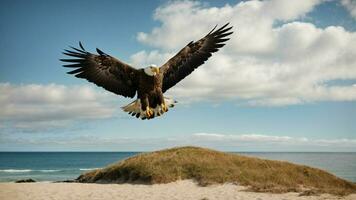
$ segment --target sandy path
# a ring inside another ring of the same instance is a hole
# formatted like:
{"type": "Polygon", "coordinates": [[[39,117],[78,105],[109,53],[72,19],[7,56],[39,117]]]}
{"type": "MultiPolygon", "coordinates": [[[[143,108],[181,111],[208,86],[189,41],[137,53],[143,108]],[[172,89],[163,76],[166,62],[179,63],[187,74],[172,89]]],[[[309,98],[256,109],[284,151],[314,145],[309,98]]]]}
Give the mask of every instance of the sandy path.
{"type": "Polygon", "coordinates": [[[287,200],[298,199],[302,200],[327,199],[339,199],[356,200],[356,194],[341,198],[325,194],[320,196],[306,196],[298,197],[298,193],[273,194],[265,193],[243,192],[243,187],[230,184],[201,187],[197,186],[194,182],[187,180],[167,184],[147,185],[117,184],[93,184],[71,183],[0,183],[0,200],[76,200],[80,199],[87,200],[141,200],[179,200],[218,200],[265,200],[280,199],[287,200]]]}

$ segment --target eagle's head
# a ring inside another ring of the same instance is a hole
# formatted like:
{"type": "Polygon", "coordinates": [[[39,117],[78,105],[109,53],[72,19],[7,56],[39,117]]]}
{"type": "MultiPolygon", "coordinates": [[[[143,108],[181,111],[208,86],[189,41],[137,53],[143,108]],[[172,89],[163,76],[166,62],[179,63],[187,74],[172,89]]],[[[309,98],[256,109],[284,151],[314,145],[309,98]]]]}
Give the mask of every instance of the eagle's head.
{"type": "Polygon", "coordinates": [[[145,74],[149,76],[154,76],[159,73],[159,67],[155,66],[157,65],[152,64],[151,65],[145,68],[144,69],[145,74]]]}

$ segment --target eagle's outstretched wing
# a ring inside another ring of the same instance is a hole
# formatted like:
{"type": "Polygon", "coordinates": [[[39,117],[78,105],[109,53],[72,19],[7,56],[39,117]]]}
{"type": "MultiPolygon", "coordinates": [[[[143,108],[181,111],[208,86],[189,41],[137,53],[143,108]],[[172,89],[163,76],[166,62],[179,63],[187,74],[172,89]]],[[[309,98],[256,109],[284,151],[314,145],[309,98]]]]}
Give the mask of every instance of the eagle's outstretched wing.
{"type": "Polygon", "coordinates": [[[203,38],[196,42],[191,42],[181,50],[173,57],[169,60],[164,65],[159,68],[164,77],[163,80],[162,92],[165,92],[187,76],[199,66],[203,64],[212,54],[214,52],[218,51],[218,49],[224,46],[225,41],[230,39],[225,37],[228,36],[234,32],[229,32],[233,27],[228,27],[229,23],[228,23],[217,30],[215,30],[216,27],[211,31],[203,38]]]}
{"type": "Polygon", "coordinates": [[[106,89],[107,90],[119,95],[122,95],[126,97],[134,97],[136,93],[138,81],[137,80],[138,72],[139,71],[129,65],[124,63],[119,60],[112,57],[106,54],[99,49],[96,49],[99,55],[94,54],[90,53],[85,50],[80,42],[79,43],[80,49],[72,47],[71,46],[72,50],[65,50],[64,54],[69,56],[76,57],[71,59],[59,59],[62,61],[71,63],[62,66],[76,69],[66,73],[71,74],[75,74],[76,77],[80,78],[84,78],[93,83],[106,89]]]}

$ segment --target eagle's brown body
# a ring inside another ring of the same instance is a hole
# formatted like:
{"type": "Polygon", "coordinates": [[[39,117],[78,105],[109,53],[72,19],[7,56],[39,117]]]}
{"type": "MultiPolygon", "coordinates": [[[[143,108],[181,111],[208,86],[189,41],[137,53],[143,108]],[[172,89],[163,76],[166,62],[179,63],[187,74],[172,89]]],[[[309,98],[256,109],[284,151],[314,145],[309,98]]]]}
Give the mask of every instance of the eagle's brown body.
{"type": "Polygon", "coordinates": [[[186,46],[159,68],[151,66],[141,69],[137,69],[97,49],[98,54],[93,54],[86,51],[80,42],[79,44],[80,48],[70,47],[74,50],[65,50],[64,54],[74,58],[68,59],[61,59],[61,61],[70,63],[63,66],[75,69],[67,73],[74,74],[77,78],[83,78],[116,94],[132,98],[137,94],[137,99],[131,103],[123,107],[123,110],[138,118],[145,119],[150,119],[159,116],[168,111],[168,107],[173,107],[176,102],[169,98],[162,96],[165,92],[187,76],[206,61],[213,53],[219,50],[229,38],[225,38],[231,34],[231,28],[227,24],[217,30],[213,29],[206,36],[195,42],[189,42],[186,46]]]}
{"type": "Polygon", "coordinates": [[[144,111],[148,105],[152,107],[153,108],[155,108],[163,103],[164,103],[164,99],[163,94],[161,89],[162,87],[163,74],[159,73],[154,76],[149,76],[145,74],[143,70],[140,70],[139,81],[139,86],[137,92],[137,97],[140,99],[141,103],[141,107],[144,111]]]}

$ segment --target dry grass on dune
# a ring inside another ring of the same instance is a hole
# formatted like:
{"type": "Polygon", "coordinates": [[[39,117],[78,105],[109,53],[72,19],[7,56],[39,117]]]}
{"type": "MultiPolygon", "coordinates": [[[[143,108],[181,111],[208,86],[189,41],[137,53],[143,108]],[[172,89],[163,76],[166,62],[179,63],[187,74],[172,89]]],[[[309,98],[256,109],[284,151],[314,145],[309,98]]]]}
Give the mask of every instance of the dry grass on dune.
{"type": "Polygon", "coordinates": [[[287,162],[267,160],[216,151],[208,149],[196,147],[180,147],[148,153],[144,153],[127,159],[102,169],[89,172],[78,177],[77,181],[81,182],[112,183],[121,183],[125,182],[154,184],[155,183],[167,183],[184,179],[194,179],[201,185],[206,185],[218,183],[234,183],[247,186],[253,191],[264,192],[283,192],[312,190],[313,192],[343,195],[352,193],[356,193],[356,185],[322,170],[306,166],[293,164],[287,162]]]}

